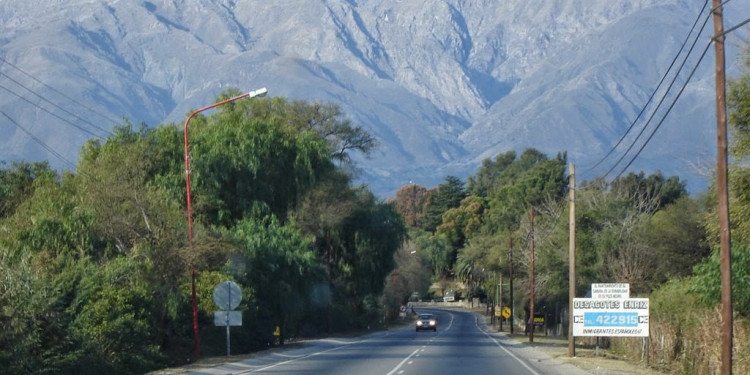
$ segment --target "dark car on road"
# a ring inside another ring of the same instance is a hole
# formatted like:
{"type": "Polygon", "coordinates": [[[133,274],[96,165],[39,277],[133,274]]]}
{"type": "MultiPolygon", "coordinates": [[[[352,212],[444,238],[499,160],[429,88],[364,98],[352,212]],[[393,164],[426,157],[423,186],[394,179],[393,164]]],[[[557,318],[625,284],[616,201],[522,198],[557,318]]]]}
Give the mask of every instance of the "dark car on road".
{"type": "Polygon", "coordinates": [[[416,331],[425,330],[431,330],[435,332],[437,331],[437,319],[434,315],[430,314],[419,314],[416,323],[416,331]]]}

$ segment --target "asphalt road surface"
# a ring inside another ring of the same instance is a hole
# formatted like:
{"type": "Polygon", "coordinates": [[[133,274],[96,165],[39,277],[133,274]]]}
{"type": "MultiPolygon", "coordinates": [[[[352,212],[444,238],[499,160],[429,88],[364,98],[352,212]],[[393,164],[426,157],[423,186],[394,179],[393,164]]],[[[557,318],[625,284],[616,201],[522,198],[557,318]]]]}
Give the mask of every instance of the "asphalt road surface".
{"type": "Polygon", "coordinates": [[[501,334],[494,333],[485,326],[483,318],[475,313],[458,310],[420,308],[416,311],[435,314],[438,318],[438,332],[425,331],[415,332],[415,327],[411,325],[387,331],[373,333],[362,337],[349,339],[327,339],[306,341],[301,347],[271,353],[253,358],[228,363],[202,368],[191,368],[182,374],[294,374],[401,375],[420,374],[441,375],[499,374],[510,375],[583,375],[588,373],[572,365],[562,363],[533,348],[523,346],[501,334]]]}

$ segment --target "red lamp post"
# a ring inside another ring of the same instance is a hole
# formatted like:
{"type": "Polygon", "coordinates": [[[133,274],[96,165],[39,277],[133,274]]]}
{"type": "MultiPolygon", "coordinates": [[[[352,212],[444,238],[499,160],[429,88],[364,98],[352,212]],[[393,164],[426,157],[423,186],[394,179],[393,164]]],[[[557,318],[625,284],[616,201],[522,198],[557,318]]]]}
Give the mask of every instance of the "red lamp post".
{"type": "MultiPolygon", "coordinates": [[[[267,88],[262,88],[257,90],[248,92],[210,105],[196,110],[190,113],[184,124],[184,161],[185,169],[186,191],[187,218],[188,224],[188,236],[189,246],[192,246],[193,234],[191,189],[190,176],[189,140],[188,135],[188,126],[191,119],[199,113],[222,105],[231,102],[244,98],[262,97],[267,94],[267,88]]],[[[198,322],[198,316],[195,278],[196,274],[195,267],[191,263],[191,293],[192,315],[194,342],[194,355],[197,359],[200,355],[200,342],[198,322]]]]}

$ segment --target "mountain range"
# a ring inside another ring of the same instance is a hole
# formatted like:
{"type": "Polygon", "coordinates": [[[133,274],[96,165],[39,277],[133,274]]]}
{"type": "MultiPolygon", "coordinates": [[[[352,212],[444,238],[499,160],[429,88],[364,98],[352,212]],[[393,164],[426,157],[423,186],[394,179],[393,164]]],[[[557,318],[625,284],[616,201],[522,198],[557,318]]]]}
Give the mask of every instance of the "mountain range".
{"type": "MultiPolygon", "coordinates": [[[[483,160],[511,150],[519,152],[532,147],[552,156],[565,151],[584,181],[599,176],[611,179],[623,173],[646,171],[680,176],[690,191],[702,191],[709,185],[716,152],[716,125],[713,30],[709,1],[683,0],[175,0],[130,1],[112,0],[0,0],[0,133],[0,161],[48,161],[57,169],[74,169],[80,147],[90,138],[106,138],[114,126],[130,123],[181,125],[190,110],[211,104],[226,88],[248,91],[266,86],[271,96],[338,104],[353,123],[366,128],[381,144],[368,158],[358,156],[359,180],[384,199],[392,196],[399,187],[411,183],[433,188],[450,175],[464,179],[477,171],[483,160]]],[[[743,51],[748,47],[746,27],[727,34],[727,70],[731,76],[741,74],[743,51]]],[[[726,29],[750,18],[750,1],[729,0],[723,8],[726,29]]]]}

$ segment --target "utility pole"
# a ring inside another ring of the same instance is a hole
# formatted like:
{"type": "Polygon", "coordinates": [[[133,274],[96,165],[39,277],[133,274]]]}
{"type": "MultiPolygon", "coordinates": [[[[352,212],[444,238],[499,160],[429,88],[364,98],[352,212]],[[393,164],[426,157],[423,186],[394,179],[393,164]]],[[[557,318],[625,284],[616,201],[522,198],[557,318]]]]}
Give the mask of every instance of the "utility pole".
{"type": "MultiPolygon", "coordinates": [[[[502,274],[501,272],[499,278],[499,282],[496,286],[496,306],[499,308],[500,316],[494,319],[499,320],[500,331],[504,330],[503,329],[502,314],[503,307],[502,300],[502,274]],[[498,288],[499,290],[499,296],[498,293],[498,288]]],[[[496,315],[498,315],[497,312],[496,315]]]]}
{"type": "Polygon", "coordinates": [[[509,240],[509,275],[510,279],[509,282],[510,294],[509,292],[511,314],[510,319],[510,334],[513,335],[514,331],[514,318],[515,314],[514,303],[514,296],[513,281],[514,277],[513,268],[513,248],[512,233],[509,240]]]}
{"type": "Polygon", "coordinates": [[[721,296],[722,311],[721,358],[721,375],[732,375],[733,325],[733,311],[731,291],[732,287],[731,272],[731,236],[729,222],[728,166],[727,145],[727,127],[725,73],[725,62],[723,16],[721,0],[713,0],[714,41],[716,57],[716,103],[717,125],[717,187],[720,240],[721,296]]]}
{"type": "Polygon", "coordinates": [[[530,303],[529,315],[527,323],[529,334],[529,342],[534,342],[534,334],[535,298],[535,286],[534,271],[535,255],[534,224],[534,213],[532,208],[529,212],[530,224],[530,263],[529,270],[530,298],[529,305],[530,303]]]}
{"type": "Polygon", "coordinates": [[[568,331],[568,353],[569,357],[575,357],[575,343],[573,333],[573,303],[575,296],[575,267],[576,261],[575,254],[576,230],[575,207],[575,167],[572,162],[569,166],[569,190],[570,194],[569,223],[569,299],[568,318],[569,322],[568,331]]]}

